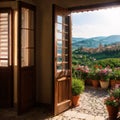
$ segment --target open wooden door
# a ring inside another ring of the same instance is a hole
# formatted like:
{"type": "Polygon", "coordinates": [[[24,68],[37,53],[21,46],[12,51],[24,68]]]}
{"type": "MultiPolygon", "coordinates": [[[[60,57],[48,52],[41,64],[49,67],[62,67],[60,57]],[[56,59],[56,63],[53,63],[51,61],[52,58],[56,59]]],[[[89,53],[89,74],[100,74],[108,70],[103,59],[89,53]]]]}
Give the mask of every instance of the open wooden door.
{"type": "Polygon", "coordinates": [[[56,115],[66,110],[71,107],[71,18],[69,13],[66,9],[58,7],[59,6],[53,6],[54,20],[54,55],[54,115],[56,115]]]}
{"type": "Polygon", "coordinates": [[[11,9],[0,9],[0,108],[3,107],[7,107],[5,108],[12,107],[13,105],[13,70],[12,53],[12,26],[11,22],[12,24],[12,13],[11,9]]]}
{"type": "Polygon", "coordinates": [[[36,97],[35,92],[36,94],[36,85],[35,68],[35,7],[29,4],[24,3],[19,1],[18,4],[19,8],[18,13],[18,22],[19,26],[18,31],[18,114],[21,114],[26,112],[30,109],[35,106],[36,97]]]}

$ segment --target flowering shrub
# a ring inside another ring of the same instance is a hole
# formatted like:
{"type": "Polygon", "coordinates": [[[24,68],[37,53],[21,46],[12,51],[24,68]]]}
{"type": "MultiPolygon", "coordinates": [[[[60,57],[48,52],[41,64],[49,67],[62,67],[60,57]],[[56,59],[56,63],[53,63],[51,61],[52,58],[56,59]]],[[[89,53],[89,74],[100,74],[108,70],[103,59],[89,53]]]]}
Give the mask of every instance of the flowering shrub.
{"type": "Polygon", "coordinates": [[[96,65],[94,66],[90,69],[89,76],[89,78],[93,80],[99,80],[100,78],[99,72],[101,67],[101,66],[96,65]]]}
{"type": "Polygon", "coordinates": [[[115,88],[109,91],[109,97],[105,98],[104,103],[104,104],[116,107],[120,105],[120,88],[118,87],[119,88],[115,88]]]}
{"type": "Polygon", "coordinates": [[[76,76],[80,78],[81,79],[82,79],[86,80],[88,76],[88,74],[90,70],[88,67],[89,66],[82,66],[78,65],[75,69],[77,71],[76,75],[77,74],[76,76]]]}
{"type": "Polygon", "coordinates": [[[111,70],[109,66],[108,66],[105,68],[99,69],[99,75],[101,80],[105,81],[109,81],[110,77],[110,73],[112,72],[112,68],[111,70]]]}

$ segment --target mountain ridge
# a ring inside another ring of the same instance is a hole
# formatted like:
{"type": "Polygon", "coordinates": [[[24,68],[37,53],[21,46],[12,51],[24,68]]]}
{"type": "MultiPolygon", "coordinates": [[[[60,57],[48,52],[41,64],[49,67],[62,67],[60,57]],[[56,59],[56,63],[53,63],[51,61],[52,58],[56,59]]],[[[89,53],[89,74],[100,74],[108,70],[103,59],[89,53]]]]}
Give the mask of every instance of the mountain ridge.
{"type": "Polygon", "coordinates": [[[105,45],[109,45],[116,44],[120,42],[120,35],[111,35],[109,36],[100,36],[88,38],[80,38],[76,37],[78,38],[73,37],[72,40],[72,48],[73,50],[81,47],[95,48],[99,46],[100,44],[105,45]]]}

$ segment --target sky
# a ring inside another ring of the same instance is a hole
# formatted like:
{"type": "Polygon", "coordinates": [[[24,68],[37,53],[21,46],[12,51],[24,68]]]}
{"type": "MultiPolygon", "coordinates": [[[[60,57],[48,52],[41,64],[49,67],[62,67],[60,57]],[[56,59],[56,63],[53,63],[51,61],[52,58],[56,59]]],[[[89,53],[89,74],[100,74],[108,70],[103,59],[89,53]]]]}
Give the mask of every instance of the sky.
{"type": "Polygon", "coordinates": [[[116,7],[114,8],[110,8],[98,10],[86,12],[74,13],[72,13],[72,36],[75,37],[83,37],[87,38],[92,37],[101,36],[118,35],[120,35],[120,7],[116,7]]]}

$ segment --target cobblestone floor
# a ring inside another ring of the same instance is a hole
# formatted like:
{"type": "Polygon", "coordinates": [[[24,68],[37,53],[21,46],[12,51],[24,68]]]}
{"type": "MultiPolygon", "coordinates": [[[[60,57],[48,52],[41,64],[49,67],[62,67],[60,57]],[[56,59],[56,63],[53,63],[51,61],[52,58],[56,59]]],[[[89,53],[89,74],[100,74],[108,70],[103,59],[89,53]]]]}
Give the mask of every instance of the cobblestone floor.
{"type": "Polygon", "coordinates": [[[104,98],[108,96],[108,91],[100,88],[95,89],[95,88],[87,86],[83,94],[81,94],[80,101],[80,106],[73,108],[65,112],[60,115],[50,119],[49,117],[49,120],[106,120],[108,118],[108,114],[106,108],[104,104],[104,98]],[[60,119],[58,118],[61,117],[60,119]]]}
{"type": "Polygon", "coordinates": [[[105,98],[108,94],[107,95],[107,90],[104,90],[100,88],[95,89],[95,88],[87,86],[83,94],[81,94],[80,102],[80,106],[73,108],[70,109],[64,112],[57,116],[53,117],[52,117],[50,112],[46,111],[46,108],[34,108],[31,112],[27,113],[26,114],[21,116],[17,116],[16,111],[15,113],[14,109],[2,110],[0,110],[0,120],[106,120],[106,119],[108,116],[105,106],[103,102],[104,96],[105,98]]]}

